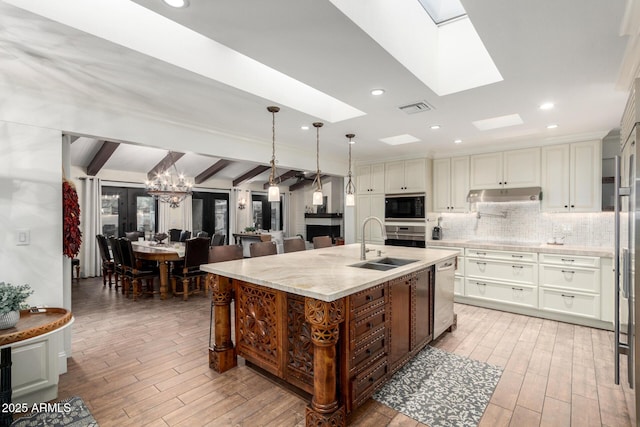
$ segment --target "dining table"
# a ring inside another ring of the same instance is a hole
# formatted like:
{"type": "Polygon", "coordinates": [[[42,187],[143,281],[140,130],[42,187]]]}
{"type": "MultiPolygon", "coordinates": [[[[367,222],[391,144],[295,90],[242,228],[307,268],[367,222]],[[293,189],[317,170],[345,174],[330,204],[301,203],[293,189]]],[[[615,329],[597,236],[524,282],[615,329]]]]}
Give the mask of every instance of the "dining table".
{"type": "Polygon", "coordinates": [[[139,241],[132,243],[134,254],[137,260],[157,261],[159,265],[160,289],[160,296],[164,301],[167,297],[169,286],[169,263],[184,260],[185,252],[185,242],[158,243],[153,241],[139,241]]]}

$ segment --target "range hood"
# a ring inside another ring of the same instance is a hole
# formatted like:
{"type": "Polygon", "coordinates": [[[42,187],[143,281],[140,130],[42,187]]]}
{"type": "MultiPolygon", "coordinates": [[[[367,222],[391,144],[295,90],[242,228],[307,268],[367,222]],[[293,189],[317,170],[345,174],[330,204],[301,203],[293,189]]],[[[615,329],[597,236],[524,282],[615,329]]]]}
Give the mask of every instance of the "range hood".
{"type": "Polygon", "coordinates": [[[494,189],[470,190],[466,200],[471,203],[482,202],[500,202],[523,201],[537,201],[542,199],[541,187],[526,187],[522,188],[494,189]]]}

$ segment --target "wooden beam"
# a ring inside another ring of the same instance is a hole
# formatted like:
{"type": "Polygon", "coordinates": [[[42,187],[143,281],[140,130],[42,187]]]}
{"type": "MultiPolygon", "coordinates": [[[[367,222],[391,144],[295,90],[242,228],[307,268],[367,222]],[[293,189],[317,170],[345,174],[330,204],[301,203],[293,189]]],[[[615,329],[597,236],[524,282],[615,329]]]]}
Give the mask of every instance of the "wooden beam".
{"type": "Polygon", "coordinates": [[[184,153],[174,152],[170,152],[150,171],[148,172],[147,176],[150,181],[155,178],[157,174],[161,173],[165,171],[171,167],[174,163],[184,155],[184,153]]]}
{"type": "Polygon", "coordinates": [[[91,176],[95,176],[101,169],[118,147],[121,144],[119,143],[108,141],[104,141],[102,145],[96,154],[87,167],[87,175],[91,176]]]}
{"type": "Polygon", "coordinates": [[[213,176],[219,172],[227,166],[233,162],[225,159],[221,159],[204,171],[196,176],[194,180],[195,184],[200,184],[213,176]]]}
{"type": "MultiPolygon", "coordinates": [[[[286,172],[275,178],[275,179],[277,183],[281,183],[297,175],[301,171],[294,170],[290,170],[286,172]]],[[[269,182],[266,182],[263,186],[264,189],[267,189],[269,186],[269,182]]]]}
{"type": "MultiPolygon", "coordinates": [[[[304,187],[313,183],[313,179],[306,179],[294,184],[293,184],[289,187],[289,191],[292,192],[304,187]]],[[[321,175],[321,181],[328,176],[325,175],[321,175]]]]}
{"type": "Polygon", "coordinates": [[[270,166],[266,166],[262,165],[258,166],[251,170],[247,172],[233,181],[233,186],[236,186],[243,182],[252,178],[260,174],[269,169],[270,169],[270,166]]]}

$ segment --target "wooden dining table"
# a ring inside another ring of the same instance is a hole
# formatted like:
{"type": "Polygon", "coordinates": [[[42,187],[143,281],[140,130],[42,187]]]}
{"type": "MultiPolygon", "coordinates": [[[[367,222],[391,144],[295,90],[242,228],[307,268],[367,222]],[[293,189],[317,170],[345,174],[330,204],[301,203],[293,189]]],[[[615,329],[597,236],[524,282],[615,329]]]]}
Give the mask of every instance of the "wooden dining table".
{"type": "Polygon", "coordinates": [[[180,261],[184,259],[185,251],[185,243],[154,244],[155,242],[146,241],[138,242],[132,242],[132,245],[135,257],[140,260],[157,261],[159,265],[160,287],[160,296],[164,301],[167,297],[169,286],[169,269],[168,262],[180,261]]]}

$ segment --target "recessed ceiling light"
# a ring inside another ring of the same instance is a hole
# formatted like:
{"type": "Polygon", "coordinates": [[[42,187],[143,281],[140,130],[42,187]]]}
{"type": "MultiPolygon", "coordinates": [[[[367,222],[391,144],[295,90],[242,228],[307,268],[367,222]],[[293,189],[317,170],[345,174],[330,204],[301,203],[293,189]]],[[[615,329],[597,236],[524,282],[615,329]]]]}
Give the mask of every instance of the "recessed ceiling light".
{"type": "Polygon", "coordinates": [[[433,125],[429,127],[431,128],[429,129],[436,130],[440,129],[440,125],[433,125]]]}
{"type": "Polygon", "coordinates": [[[166,4],[172,7],[179,8],[187,7],[188,5],[188,1],[186,0],[163,0],[166,4]]]}
{"type": "Polygon", "coordinates": [[[556,124],[551,124],[547,126],[547,129],[554,129],[558,127],[558,125],[556,124]]]}
{"type": "Polygon", "coordinates": [[[462,140],[461,139],[458,139],[454,140],[455,145],[456,144],[458,144],[462,143],[462,140]]]}
{"type": "Polygon", "coordinates": [[[550,102],[546,102],[542,104],[538,107],[542,110],[549,110],[554,108],[554,103],[550,102]]]}
{"type": "Polygon", "coordinates": [[[378,96],[379,96],[385,93],[385,90],[383,89],[375,89],[371,90],[371,95],[378,96]]]}
{"type": "Polygon", "coordinates": [[[305,125],[302,125],[301,128],[301,130],[309,130],[309,126],[305,125]]]}

